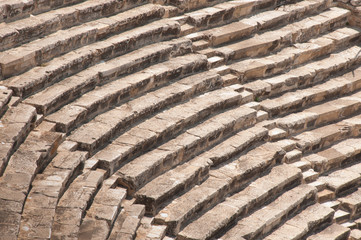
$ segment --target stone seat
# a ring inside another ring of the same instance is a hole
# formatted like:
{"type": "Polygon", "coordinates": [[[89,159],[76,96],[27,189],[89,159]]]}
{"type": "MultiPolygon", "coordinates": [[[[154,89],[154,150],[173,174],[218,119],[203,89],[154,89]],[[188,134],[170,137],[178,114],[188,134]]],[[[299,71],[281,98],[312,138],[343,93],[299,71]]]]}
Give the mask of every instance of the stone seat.
{"type": "Polygon", "coordinates": [[[117,218],[112,229],[111,233],[108,240],[127,239],[134,239],[137,230],[140,224],[140,222],[143,217],[145,212],[145,208],[144,205],[136,204],[132,204],[134,205],[127,206],[122,209],[117,218]]]}
{"type": "Polygon", "coordinates": [[[346,196],[342,198],[338,199],[341,203],[341,209],[347,210],[350,214],[350,218],[352,219],[360,217],[361,203],[361,191],[359,188],[358,190],[349,195],[346,196]]]}
{"type": "MultiPolygon", "coordinates": [[[[94,71],[90,68],[51,86],[25,100],[27,103],[37,107],[38,111],[46,115],[63,105],[75,99],[69,106],[81,107],[85,109],[88,117],[96,115],[125,101],[130,98],[135,98],[145,92],[164,85],[170,81],[183,76],[204,70],[206,66],[206,58],[201,55],[194,55],[189,55],[173,58],[166,62],[157,64],[125,77],[121,77],[104,85],[99,86],[93,90],[94,86],[106,81],[99,76],[99,71],[94,71]]],[[[139,61],[148,61],[147,55],[153,55],[146,51],[136,51],[135,53],[127,54],[129,59],[133,56],[139,61]]],[[[118,63],[125,65],[126,62],[118,63]]],[[[49,117],[48,120],[54,119],[49,117]]],[[[58,126],[57,129],[62,130],[58,126]]]]}
{"type": "Polygon", "coordinates": [[[255,126],[239,132],[198,156],[181,165],[177,166],[176,168],[172,169],[149,182],[143,187],[136,192],[135,196],[138,203],[145,204],[147,212],[154,215],[161,206],[164,203],[180,193],[188,190],[196,184],[198,184],[208,177],[208,175],[210,168],[228,160],[249,148],[267,135],[267,129],[261,127],[255,126]]]}
{"type": "Polygon", "coordinates": [[[231,223],[236,221],[240,217],[245,216],[248,212],[252,212],[253,209],[261,207],[264,203],[269,201],[287,189],[299,184],[301,181],[301,171],[297,168],[287,165],[275,166],[268,175],[259,178],[253,182],[243,190],[233,195],[211,209],[196,220],[192,222],[188,225],[178,234],[178,238],[183,239],[209,239],[216,235],[223,229],[226,229],[231,223]]]}
{"type": "Polygon", "coordinates": [[[36,119],[36,112],[34,107],[24,104],[20,104],[15,107],[10,107],[6,112],[0,119],[0,137],[1,141],[0,156],[0,176],[2,175],[5,169],[7,164],[10,157],[16,149],[25,139],[29,132],[33,129],[36,119]]]}
{"type": "Polygon", "coordinates": [[[293,140],[297,141],[298,147],[304,152],[308,152],[312,150],[320,149],[326,146],[330,145],[338,141],[346,138],[355,137],[360,137],[360,123],[361,117],[358,115],[353,117],[342,120],[342,121],[312,130],[304,132],[293,137],[293,140]]]}
{"type": "MultiPolygon", "coordinates": [[[[118,31],[124,30],[132,26],[135,16],[149,20],[144,8],[135,8],[141,13],[142,11],[144,15],[135,13],[133,9],[128,9],[145,3],[145,1],[121,1],[121,2],[113,0],[97,1],[92,0],[83,2],[77,0],[77,4],[71,6],[55,9],[53,8],[49,11],[16,21],[7,23],[0,23],[0,34],[0,50],[4,50],[15,47],[40,37],[43,37],[54,32],[72,27],[89,21],[93,21],[99,18],[109,17],[112,20],[100,19],[94,22],[102,22],[107,24],[118,31]],[[125,24],[121,20],[122,17],[124,19],[126,14],[129,14],[127,19],[130,24],[125,24]],[[116,14],[123,11],[124,13],[116,14]],[[118,14],[114,16],[109,15],[118,14]]],[[[149,15],[157,15],[155,12],[148,9],[149,15]]],[[[165,12],[161,10],[157,14],[165,12]]],[[[76,3],[74,0],[72,4],[76,3]]]]}
{"type": "Polygon", "coordinates": [[[20,227],[19,230],[19,237],[26,238],[30,238],[35,236],[41,238],[47,238],[50,234],[56,206],[59,198],[63,194],[66,189],[66,186],[71,182],[73,177],[79,171],[87,156],[87,153],[75,151],[77,152],[60,152],[45,169],[42,173],[37,175],[32,183],[32,187],[29,193],[23,209],[20,227]]]}
{"type": "MultiPolygon", "coordinates": [[[[97,63],[103,59],[113,58],[134,50],[150,43],[166,40],[177,35],[180,28],[179,23],[168,20],[160,20],[122,33],[109,38],[77,49],[71,52],[65,54],[50,61],[44,66],[37,66],[22,74],[9,78],[2,83],[15,91],[14,92],[16,96],[27,96],[66,77],[77,73],[84,69],[97,63]],[[23,79],[27,79],[26,83],[23,79]]],[[[33,64],[35,55],[34,52],[23,52],[31,57],[26,57],[26,62],[20,64],[15,60],[10,57],[2,58],[3,63],[1,63],[2,71],[2,75],[6,77],[25,69],[33,64]]],[[[103,63],[96,65],[99,69],[105,69],[99,73],[106,77],[111,77],[107,75],[117,73],[117,68],[112,67],[114,63],[108,61],[107,64],[103,63]]],[[[182,39],[176,41],[180,42],[182,39]]]]}
{"type": "MultiPolygon", "coordinates": [[[[154,140],[157,139],[158,142],[181,131],[186,126],[197,122],[215,112],[228,107],[235,106],[242,101],[242,95],[232,89],[222,89],[206,93],[177,106],[158,114],[151,118],[144,121],[134,128],[130,129],[127,135],[132,135],[132,131],[137,137],[137,132],[149,132],[147,135],[153,136],[150,139],[144,138],[144,143],[150,140],[155,144],[154,140]]],[[[124,107],[115,108],[115,111],[110,111],[103,114],[99,115],[91,121],[72,132],[68,139],[79,143],[80,148],[92,152],[114,137],[125,130],[129,122],[129,118],[132,118],[131,109],[124,107]],[[100,131],[93,131],[95,126],[100,131]]]]}
{"type": "Polygon", "coordinates": [[[323,228],[323,226],[326,226],[332,223],[332,219],[335,211],[331,208],[322,205],[318,203],[310,206],[286,222],[281,226],[264,239],[267,240],[277,240],[281,239],[288,240],[292,240],[301,239],[307,235],[307,233],[311,233],[323,228]]]}
{"type": "Polygon", "coordinates": [[[351,13],[347,10],[334,7],[315,16],[310,17],[275,30],[265,32],[239,42],[231,44],[215,49],[215,51],[226,59],[231,60],[237,60],[242,58],[262,56],[278,50],[291,44],[294,44],[300,42],[304,42],[310,39],[335,28],[345,26],[347,18],[351,13]]]}
{"type": "MultiPolygon", "coordinates": [[[[357,68],[359,69],[354,70],[348,74],[345,74],[345,77],[343,76],[332,78],[327,81],[323,81],[321,84],[312,86],[312,88],[308,88],[286,93],[278,97],[270,99],[265,100],[260,103],[261,109],[267,112],[272,116],[283,115],[287,113],[293,112],[313,104],[335,98],[335,97],[340,96],[346,95],[354,91],[358,91],[359,90],[361,79],[359,75],[361,69],[357,68]]],[[[247,85],[245,88],[248,90],[247,85]]]]}
{"type": "Polygon", "coordinates": [[[94,171],[85,171],[80,175],[71,183],[66,191],[59,201],[56,207],[52,229],[51,234],[51,238],[72,237],[78,237],[79,230],[82,218],[82,216],[85,212],[88,205],[94,197],[96,193],[99,189],[104,179],[105,171],[100,169],[94,171]]]}
{"type": "Polygon", "coordinates": [[[96,42],[115,34],[119,34],[123,31],[133,27],[137,27],[143,24],[151,21],[153,16],[154,20],[159,19],[164,11],[162,7],[155,5],[146,5],[130,10],[130,15],[126,15],[123,13],[116,15],[112,18],[113,22],[109,23],[108,19],[104,18],[56,32],[15,48],[1,52],[0,59],[5,58],[11,59],[11,62],[6,62],[2,65],[3,69],[2,71],[8,76],[13,75],[10,71],[14,70],[16,75],[30,68],[44,64],[56,57],[89,44],[96,42]],[[145,17],[147,13],[150,15],[149,19],[145,17]],[[127,26],[122,28],[121,24],[127,26]],[[133,16],[135,13],[140,15],[133,16]],[[132,16],[132,11],[135,12],[132,16]]]}
{"type": "Polygon", "coordinates": [[[361,140],[358,138],[349,138],[331,146],[330,148],[324,150],[304,157],[302,160],[310,163],[312,168],[317,171],[321,173],[337,168],[341,166],[349,164],[354,162],[355,158],[357,158],[361,151],[361,149],[359,146],[361,140]]]}
{"type": "MultiPolygon", "coordinates": [[[[284,25],[308,15],[313,14],[317,11],[323,10],[329,8],[329,1],[323,0],[312,1],[308,1],[297,2],[297,3],[285,5],[281,8],[275,10],[271,10],[259,13],[254,15],[226,25],[202,32],[200,32],[208,37],[212,46],[217,46],[235,41],[242,38],[254,33],[270,28],[284,25]]],[[[257,0],[256,2],[249,2],[257,5],[257,0]]]]}
{"type": "Polygon", "coordinates": [[[163,239],[165,238],[166,230],[166,226],[156,225],[152,224],[153,222],[153,218],[149,217],[143,217],[141,220],[140,225],[137,230],[136,233],[135,240],[152,239],[163,239]]]}
{"type": "Polygon", "coordinates": [[[43,12],[48,11],[52,8],[64,7],[65,6],[81,2],[80,0],[60,1],[50,1],[44,2],[37,0],[28,1],[20,0],[16,0],[14,1],[4,1],[0,4],[0,8],[2,13],[0,18],[0,22],[10,22],[14,21],[18,19],[25,18],[30,16],[30,14],[37,14],[43,12]]]}
{"type": "Polygon", "coordinates": [[[233,21],[251,13],[255,7],[262,5],[260,4],[267,1],[259,1],[256,0],[252,1],[230,1],[217,4],[211,7],[205,8],[195,11],[184,14],[187,19],[187,23],[191,25],[196,27],[197,29],[201,29],[226,23],[233,20],[233,21]]]}
{"type": "Polygon", "coordinates": [[[260,97],[276,94],[286,90],[296,88],[295,86],[306,84],[314,78],[319,79],[331,71],[336,71],[336,67],[344,68],[345,64],[349,64],[358,60],[358,56],[352,55],[354,51],[358,51],[357,45],[338,53],[333,54],[327,58],[301,66],[300,65],[317,58],[330,54],[334,51],[343,47],[357,39],[361,33],[356,29],[346,27],[340,28],[314,39],[309,40],[308,42],[295,44],[291,47],[285,48],[275,54],[264,57],[249,59],[234,63],[229,66],[233,74],[237,75],[242,82],[250,82],[246,87],[254,92],[260,97]],[[262,80],[251,82],[252,79],[268,77],[262,80]],[[273,77],[271,75],[282,73],[283,74],[273,77]],[[337,62],[331,65],[329,60],[337,62]],[[285,73],[286,69],[291,71],[285,73]],[[348,58],[344,58],[345,54],[348,58]]]}
{"type": "Polygon", "coordinates": [[[79,230],[79,239],[86,239],[101,238],[106,239],[109,234],[112,227],[121,209],[122,204],[125,199],[127,193],[126,189],[117,187],[110,187],[106,185],[103,185],[95,196],[92,203],[90,207],[87,211],[85,216],[82,220],[79,230]]]}
{"type": "Polygon", "coordinates": [[[271,231],[285,220],[292,216],[296,212],[303,209],[309,205],[315,203],[316,193],[316,188],[303,184],[292,189],[286,192],[268,205],[263,208],[258,210],[247,217],[242,219],[223,236],[218,239],[237,239],[238,237],[242,237],[248,240],[255,239],[259,237],[264,236],[271,231]]]}
{"type": "Polygon", "coordinates": [[[322,231],[316,234],[312,235],[307,238],[307,240],[347,240],[350,233],[350,229],[341,225],[340,225],[336,223],[333,224],[322,231]]]}
{"type": "Polygon", "coordinates": [[[335,193],[336,197],[339,197],[346,194],[351,192],[356,189],[357,189],[360,183],[361,179],[360,172],[361,174],[360,165],[361,164],[357,164],[349,167],[338,170],[337,169],[330,173],[325,173],[328,175],[320,176],[318,180],[319,181],[325,184],[327,189],[331,190],[335,193]]]}
{"type": "MultiPolygon", "coordinates": [[[[120,183],[126,185],[130,195],[149,181],[175,166],[188,160],[232,133],[253,124],[256,111],[245,107],[238,107],[238,108],[230,110],[210,118],[179,135],[167,142],[157,147],[156,149],[146,153],[134,159],[120,168],[116,173],[120,178],[120,183]]],[[[200,164],[196,167],[207,168],[204,163],[204,159],[200,159],[200,164]]],[[[121,142],[119,138],[115,142],[121,143],[127,139],[122,136],[121,142]]],[[[111,163],[113,165],[120,163],[111,163]]],[[[159,139],[155,139],[154,143],[159,139]]],[[[143,147],[142,151],[146,150],[143,147]]],[[[97,158],[101,161],[103,159],[97,158]]]]}
{"type": "Polygon", "coordinates": [[[294,113],[276,120],[276,125],[287,131],[290,134],[300,132],[313,127],[321,126],[327,123],[345,118],[357,113],[360,107],[360,99],[359,101],[360,91],[351,95],[327,102],[305,109],[302,112],[294,113]]]}
{"type": "Polygon", "coordinates": [[[257,173],[262,173],[275,164],[285,153],[282,149],[274,143],[266,143],[257,148],[254,149],[243,155],[234,161],[219,168],[209,172],[209,176],[204,182],[188,191],[188,192],[173,200],[155,216],[155,222],[159,224],[164,224],[168,225],[168,233],[175,235],[193,218],[198,214],[214,206],[220,202],[229,194],[239,191],[244,185],[248,183],[257,176],[257,173]]]}

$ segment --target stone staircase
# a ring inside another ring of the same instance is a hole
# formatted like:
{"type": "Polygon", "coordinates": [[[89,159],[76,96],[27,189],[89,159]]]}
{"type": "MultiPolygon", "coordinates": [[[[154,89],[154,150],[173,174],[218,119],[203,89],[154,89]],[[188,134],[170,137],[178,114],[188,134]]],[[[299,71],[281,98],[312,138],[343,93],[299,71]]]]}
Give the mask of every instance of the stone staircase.
{"type": "Polygon", "coordinates": [[[0,239],[75,239],[204,240],[208,239],[269,240],[332,240],[361,240],[361,99],[361,11],[357,1],[305,0],[291,1],[269,0],[155,0],[151,1],[139,0],[18,0],[0,2],[0,239]]]}

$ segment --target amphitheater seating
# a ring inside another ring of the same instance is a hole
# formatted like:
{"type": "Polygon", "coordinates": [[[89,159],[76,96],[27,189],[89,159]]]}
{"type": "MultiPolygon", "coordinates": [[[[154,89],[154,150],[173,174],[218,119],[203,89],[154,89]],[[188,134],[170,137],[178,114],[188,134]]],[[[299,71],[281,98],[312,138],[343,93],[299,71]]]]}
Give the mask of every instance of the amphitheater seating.
{"type": "Polygon", "coordinates": [[[8,0],[0,2],[0,239],[67,239],[206,240],[210,239],[269,240],[307,239],[312,240],[348,240],[361,239],[361,117],[361,50],[360,43],[361,23],[360,4],[355,1],[307,0],[121,0],[8,0]]]}

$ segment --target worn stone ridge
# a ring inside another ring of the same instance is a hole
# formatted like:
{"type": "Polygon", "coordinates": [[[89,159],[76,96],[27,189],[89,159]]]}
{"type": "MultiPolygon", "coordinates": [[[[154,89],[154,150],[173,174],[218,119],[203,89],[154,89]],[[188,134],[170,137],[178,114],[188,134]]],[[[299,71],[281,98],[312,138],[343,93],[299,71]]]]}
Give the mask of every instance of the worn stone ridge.
{"type": "Polygon", "coordinates": [[[259,240],[361,240],[361,67],[361,3],[355,0],[112,0],[15,0],[0,2],[0,239],[22,239],[203,240],[216,239],[259,240]]]}

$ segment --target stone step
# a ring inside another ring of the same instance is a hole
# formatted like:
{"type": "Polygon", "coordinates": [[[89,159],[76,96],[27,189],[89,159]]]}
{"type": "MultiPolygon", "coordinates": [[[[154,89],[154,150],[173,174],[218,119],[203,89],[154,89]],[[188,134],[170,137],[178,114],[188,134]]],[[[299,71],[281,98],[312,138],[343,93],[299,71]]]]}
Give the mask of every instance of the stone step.
{"type": "MultiPolygon", "coordinates": [[[[175,166],[188,160],[214,144],[220,141],[232,133],[248,126],[254,124],[255,110],[241,106],[212,117],[197,125],[156,148],[156,149],[138,157],[121,167],[116,174],[120,176],[122,184],[128,188],[130,194],[137,190],[149,181],[175,166]]],[[[201,159],[200,170],[203,172],[202,168],[209,168],[208,164],[204,163],[204,159],[201,159]]],[[[155,138],[154,142],[158,141],[155,138]]]]}
{"type": "Polygon", "coordinates": [[[248,240],[257,239],[267,234],[290,217],[296,212],[315,202],[316,194],[316,188],[303,184],[292,189],[286,192],[268,205],[263,208],[258,210],[249,216],[240,220],[240,221],[223,236],[219,239],[238,239],[238,237],[242,237],[248,240]]]}
{"type": "Polygon", "coordinates": [[[205,29],[210,27],[220,25],[228,22],[233,21],[251,13],[255,7],[261,3],[267,1],[244,1],[246,2],[238,1],[230,1],[226,2],[220,3],[211,7],[203,8],[199,10],[184,14],[187,20],[187,23],[195,27],[195,30],[205,29]]]}
{"type": "Polygon", "coordinates": [[[361,106],[359,96],[360,96],[360,92],[351,95],[327,102],[308,108],[307,108],[300,112],[291,114],[276,120],[276,125],[281,128],[285,130],[290,134],[297,133],[314,127],[321,126],[336,120],[340,120],[351,115],[353,115],[358,112],[361,106]]]}
{"type": "Polygon", "coordinates": [[[297,88],[299,86],[308,85],[313,82],[319,82],[328,76],[329,73],[337,72],[337,69],[342,69],[360,59],[355,52],[359,51],[359,47],[352,47],[338,53],[333,54],[327,58],[298,67],[300,65],[317,58],[329,54],[338,49],[348,46],[360,36],[360,30],[344,27],[335,30],[305,43],[299,43],[295,44],[291,47],[287,47],[276,53],[265,57],[248,59],[229,65],[232,73],[238,76],[240,82],[248,82],[254,79],[268,77],[268,78],[251,82],[244,86],[253,91],[259,98],[263,98],[284,92],[285,91],[297,88]],[[295,68],[285,73],[285,71],[293,67],[295,68]],[[282,73],[281,75],[272,77],[272,75],[282,73]]]}
{"type": "Polygon", "coordinates": [[[4,185],[10,187],[14,190],[20,191],[26,194],[29,192],[30,185],[36,174],[44,168],[54,156],[59,145],[63,140],[62,134],[51,132],[42,132],[32,131],[25,140],[10,158],[6,167],[0,180],[4,185]]]}
{"type": "Polygon", "coordinates": [[[351,230],[349,238],[349,240],[360,240],[361,238],[361,230],[357,229],[352,229],[354,230],[351,230]]]}
{"type": "Polygon", "coordinates": [[[10,107],[2,117],[0,120],[0,137],[1,141],[0,156],[0,175],[1,177],[8,163],[9,159],[13,153],[20,145],[25,139],[29,132],[34,128],[36,119],[36,112],[34,107],[22,103],[15,107],[10,107]]]}
{"type": "MultiPolygon", "coordinates": [[[[354,91],[358,91],[360,86],[361,79],[360,75],[361,69],[357,68],[357,69],[352,71],[354,74],[349,73],[339,77],[333,78],[320,84],[313,86],[309,88],[298,90],[292,92],[288,92],[278,97],[270,99],[265,100],[260,103],[261,109],[267,112],[272,116],[288,114],[310,105],[340,96],[346,95],[354,91]]],[[[249,90],[246,85],[245,87],[248,91],[249,90]]]]}
{"type": "Polygon", "coordinates": [[[355,161],[359,155],[361,151],[358,144],[360,144],[360,139],[356,138],[349,138],[351,139],[344,140],[339,143],[334,145],[327,149],[314,154],[311,154],[301,159],[305,161],[311,164],[311,166],[316,172],[323,173],[336,168],[346,165],[355,161]]]}
{"type": "Polygon", "coordinates": [[[167,225],[169,234],[175,235],[195,216],[207,210],[223,200],[226,196],[228,194],[239,191],[245,184],[249,182],[259,174],[265,171],[277,162],[286,153],[275,143],[266,143],[257,148],[254,149],[232,162],[219,168],[209,172],[209,178],[205,180],[202,184],[193,188],[189,191],[175,199],[159,212],[155,217],[155,223],[160,224],[167,225]]]}
{"type": "Polygon", "coordinates": [[[88,210],[87,209],[86,215],[82,220],[79,230],[79,239],[106,239],[110,233],[112,227],[120,211],[121,205],[126,196],[127,192],[124,188],[111,187],[103,185],[95,196],[93,202],[88,210]]]}
{"type": "Polygon", "coordinates": [[[337,200],[341,202],[341,209],[347,210],[350,214],[350,218],[352,219],[359,218],[361,215],[361,189],[358,189],[358,190],[349,195],[346,196],[337,200]]]}
{"type": "MultiPolygon", "coordinates": [[[[129,140],[129,135],[133,135],[137,136],[136,132],[148,132],[151,138],[144,138],[144,143],[150,140],[154,141],[156,139],[160,141],[175,134],[188,125],[199,121],[213,112],[239,104],[242,100],[242,95],[231,89],[221,89],[210,92],[194,98],[187,102],[160,113],[153,117],[141,123],[136,127],[130,130],[127,134],[129,140]],[[196,107],[193,103],[197,103],[196,107]],[[190,110],[185,112],[185,109],[190,110]]],[[[98,116],[88,123],[83,125],[79,128],[72,132],[68,139],[79,143],[79,148],[92,152],[123,131],[129,125],[127,119],[131,110],[129,108],[119,107],[114,110],[98,116]],[[98,129],[98,131],[93,130],[98,129]]],[[[119,142],[121,142],[126,137],[122,137],[119,142]]]]}
{"type": "Polygon", "coordinates": [[[162,239],[165,237],[166,231],[166,226],[156,225],[151,225],[153,218],[143,217],[141,221],[141,223],[138,229],[137,230],[135,240],[144,240],[142,239],[151,240],[155,240],[162,239]]]}
{"type": "Polygon", "coordinates": [[[155,215],[164,202],[168,201],[180,193],[188,190],[196,184],[198,184],[204,180],[208,175],[211,166],[215,166],[232,158],[261,140],[262,138],[266,136],[267,129],[255,126],[239,132],[204,153],[185,163],[161,175],[148,183],[138,191],[136,193],[137,202],[142,203],[146,205],[146,211],[151,214],[155,215]]]}
{"type": "Polygon", "coordinates": [[[350,220],[350,213],[347,212],[340,209],[336,211],[334,217],[334,222],[338,223],[339,224],[345,223],[350,220]]]}
{"type": "Polygon", "coordinates": [[[73,238],[78,236],[81,221],[86,211],[104,179],[105,171],[99,169],[95,171],[86,171],[80,175],[72,182],[59,201],[56,208],[55,213],[53,225],[51,233],[51,239],[59,239],[63,237],[73,238]]]}
{"type": "Polygon", "coordinates": [[[59,1],[50,1],[44,2],[35,0],[35,1],[14,0],[16,1],[3,1],[0,5],[1,13],[0,22],[10,22],[15,21],[19,19],[25,18],[30,16],[30,14],[35,14],[43,12],[48,11],[52,8],[66,7],[67,5],[76,4],[82,1],[81,0],[59,1]]]}
{"type": "MultiPolygon", "coordinates": [[[[170,1],[169,4],[178,8],[183,12],[193,11],[201,8],[210,7],[219,3],[225,2],[225,0],[213,0],[211,1],[170,1]]],[[[164,4],[164,1],[162,0],[155,0],[156,3],[164,4]]]]}
{"type": "Polygon", "coordinates": [[[140,226],[140,222],[143,217],[145,212],[145,208],[144,205],[137,204],[133,204],[122,209],[115,222],[110,234],[109,239],[110,240],[125,239],[134,239],[138,228],[140,226]]]}
{"type": "Polygon", "coordinates": [[[32,131],[25,141],[11,157],[5,170],[3,175],[0,179],[0,211],[7,214],[1,214],[1,219],[0,230],[2,234],[2,237],[9,239],[17,239],[20,225],[21,217],[26,197],[30,189],[32,183],[37,173],[45,167],[54,155],[59,144],[62,138],[60,134],[52,132],[36,132],[32,131]]]}
{"type": "Polygon", "coordinates": [[[211,161],[201,156],[196,157],[193,159],[166,172],[149,182],[135,193],[136,202],[141,204],[145,204],[146,212],[154,216],[159,210],[163,204],[179,194],[192,188],[194,185],[199,184],[207,177],[211,166],[211,161]]]}
{"type": "MultiPolygon", "coordinates": [[[[201,32],[208,37],[212,46],[216,46],[238,40],[249,35],[266,29],[284,25],[297,20],[305,16],[312,14],[317,13],[330,7],[330,2],[326,0],[318,0],[316,1],[310,0],[298,2],[292,4],[284,5],[280,8],[259,13],[254,15],[226,25],[201,32]]],[[[252,5],[257,4],[257,1],[248,1],[243,3],[245,4],[252,5]]],[[[247,12],[243,12],[245,15],[247,12]]]]}
{"type": "Polygon", "coordinates": [[[0,86],[0,118],[2,117],[4,113],[8,110],[9,106],[8,105],[10,102],[12,95],[12,90],[2,86],[0,86]]]}
{"type": "MultiPolygon", "coordinates": [[[[104,0],[99,2],[95,0],[83,1],[75,0],[77,1],[66,1],[69,3],[75,4],[75,5],[58,8],[57,9],[51,8],[46,10],[50,10],[44,13],[35,15],[16,21],[5,23],[0,23],[0,51],[15,47],[35,39],[42,37],[60,30],[69,28],[84,23],[88,21],[92,21],[98,18],[108,17],[112,20],[103,21],[99,21],[108,24],[113,24],[117,17],[110,16],[127,10],[131,13],[133,11],[129,9],[145,3],[147,2],[143,0],[135,1],[124,1],[120,2],[115,0],[104,0]]],[[[119,16],[123,16],[127,13],[124,13],[119,16]]]]}
{"type": "MultiPolygon", "coordinates": [[[[338,141],[353,137],[360,137],[360,132],[359,134],[361,116],[357,115],[357,116],[346,119],[336,123],[327,125],[323,127],[317,128],[313,130],[307,131],[292,137],[297,143],[298,148],[300,148],[304,153],[309,152],[315,150],[321,149],[334,143],[338,141]]],[[[336,145],[334,148],[334,150],[346,145],[336,145]]],[[[354,152],[349,156],[358,154],[358,152],[354,152]]],[[[342,151],[346,151],[347,154],[347,148],[342,151]]],[[[319,154],[322,155],[327,156],[327,154],[319,154]]],[[[336,158],[336,155],[340,156],[337,153],[334,157],[336,158]]]]}
{"type": "Polygon", "coordinates": [[[281,226],[264,239],[267,240],[276,240],[280,239],[289,240],[299,240],[304,238],[308,234],[319,230],[328,225],[332,223],[334,212],[332,208],[327,207],[317,203],[309,207],[304,210],[291,219],[286,222],[281,226]]]}
{"type": "Polygon", "coordinates": [[[250,147],[262,142],[266,138],[268,130],[261,126],[255,126],[250,128],[239,132],[210,149],[202,155],[212,160],[213,165],[211,166],[216,166],[221,164],[229,160],[238,155],[250,147]]]}
{"type": "Polygon", "coordinates": [[[342,226],[336,223],[333,224],[322,231],[318,233],[308,237],[307,240],[347,240],[350,233],[350,229],[342,226]]]}
{"type": "MultiPolygon", "coordinates": [[[[157,86],[161,86],[177,77],[181,77],[191,73],[206,69],[206,60],[204,56],[197,54],[191,54],[174,58],[171,60],[151,66],[133,74],[124,77],[116,78],[112,82],[113,77],[109,79],[101,74],[97,66],[91,67],[83,71],[49,87],[42,91],[25,99],[25,102],[37,107],[37,112],[47,115],[62,106],[77,98],[79,98],[70,105],[81,107],[88,109],[88,115],[96,115],[99,111],[104,111],[108,108],[125,101],[127,98],[134,97],[157,86]],[[105,83],[111,81],[110,83],[99,86],[94,90],[95,86],[105,83]],[[151,81],[152,77],[156,80],[151,81]],[[86,92],[92,90],[89,94],[86,92]],[[155,69],[162,69],[157,71],[155,69]]],[[[118,60],[119,74],[132,68],[135,70],[147,66],[147,62],[155,62],[154,56],[160,55],[167,60],[171,47],[177,48],[177,45],[161,43],[161,45],[157,44],[142,48],[143,49],[122,56],[123,61],[119,62],[120,58],[115,58],[118,60]],[[128,58],[128,62],[123,60],[128,58]]],[[[181,49],[173,49],[174,52],[181,49]]],[[[110,63],[115,61],[111,59],[110,63]]]]}
{"type": "MultiPolygon", "coordinates": [[[[4,85],[12,89],[17,96],[26,96],[31,94],[64,78],[77,73],[86,68],[100,62],[103,59],[113,58],[127,53],[148,44],[165,40],[177,36],[180,27],[177,22],[163,19],[122,33],[101,41],[82,47],[49,61],[45,66],[37,66],[26,72],[3,81],[4,85]],[[28,78],[27,82],[23,81],[28,78]]],[[[8,77],[25,69],[33,65],[35,55],[32,51],[22,53],[30,55],[22,58],[22,61],[27,61],[20,64],[11,57],[1,58],[5,62],[0,63],[3,77],[8,77]]],[[[112,77],[121,70],[123,74],[127,72],[117,63],[117,59],[113,59],[112,61],[104,62],[96,65],[95,69],[99,70],[99,74],[106,79],[112,77]]],[[[190,40],[175,40],[175,42],[189,43],[189,49],[191,49],[191,44],[190,40]]]]}
{"type": "Polygon", "coordinates": [[[298,42],[304,42],[325,32],[345,25],[348,17],[350,15],[350,11],[341,8],[333,7],[326,11],[319,14],[288,25],[285,27],[275,30],[266,32],[255,36],[245,40],[222,47],[216,49],[219,55],[230,61],[249,57],[255,57],[268,54],[276,51],[288,45],[297,43],[298,42]]]}
{"type": "MultiPolygon", "coordinates": [[[[7,58],[11,61],[9,62],[5,60],[4,64],[2,65],[3,69],[4,77],[15,75],[10,71],[16,71],[13,73],[18,74],[30,68],[44,64],[54,58],[66,53],[84,46],[101,40],[115,34],[118,34],[128,28],[122,28],[117,26],[125,23],[129,25],[128,29],[132,27],[137,27],[147,22],[147,20],[152,20],[152,15],[154,15],[154,19],[159,19],[164,12],[163,8],[157,5],[146,5],[129,11],[130,11],[129,16],[122,13],[113,17],[113,24],[108,24],[107,18],[96,20],[64,30],[59,31],[44,37],[0,53],[0,59],[7,58]],[[148,12],[151,17],[148,19],[143,16],[148,12]],[[138,14],[138,18],[133,16],[135,13],[138,14]]],[[[129,33],[124,36],[129,38],[129,33]]]]}
{"type": "MultiPolygon", "coordinates": [[[[164,96],[164,91],[169,90],[182,93],[195,94],[199,94],[201,90],[204,91],[218,87],[218,80],[215,80],[215,85],[208,86],[208,88],[200,85],[196,90],[189,87],[185,81],[193,79],[191,77],[183,80],[170,86],[149,93],[138,98],[136,97],[153,88],[164,85],[167,82],[203,69],[206,62],[202,60],[202,56],[198,55],[190,55],[172,59],[172,65],[168,62],[155,65],[140,72],[121,78],[103,86],[99,86],[94,90],[88,93],[83,94],[75,101],[65,106],[58,111],[46,117],[47,121],[56,123],[56,130],[62,132],[68,132],[85,121],[89,121],[94,116],[110,109],[132,97],[137,99],[129,102],[137,108],[145,108],[143,109],[136,109],[143,113],[140,115],[131,110],[127,102],[117,108],[128,110],[126,115],[130,120],[129,115],[135,114],[138,118],[153,111],[162,106],[164,107],[164,101],[174,102],[179,100],[179,96],[175,94],[174,95],[164,96]],[[145,97],[149,97],[152,101],[148,99],[150,106],[137,106],[145,97]],[[172,86],[177,86],[176,90],[172,86]],[[156,92],[159,96],[154,95],[156,92]]],[[[44,96],[48,100],[44,103],[51,102],[53,105],[57,103],[52,101],[50,96],[60,93],[57,97],[63,98],[61,89],[51,87],[40,94],[40,96],[34,94],[34,98],[30,97],[28,102],[37,102],[33,104],[42,108],[47,108],[40,105],[41,100],[44,96]]],[[[194,85],[200,84],[198,81],[204,80],[205,75],[213,75],[205,73],[194,76],[203,77],[197,80],[194,85]]],[[[66,92],[75,96],[74,92],[70,91],[72,87],[62,85],[66,92]]],[[[106,113],[111,115],[116,109],[106,113]]],[[[211,77],[208,80],[212,82],[211,77]]]]}
{"type": "Polygon", "coordinates": [[[240,217],[245,215],[253,210],[253,209],[261,207],[264,203],[277,196],[285,190],[301,183],[301,171],[297,168],[287,165],[281,165],[273,168],[269,174],[256,180],[243,190],[228,198],[223,202],[219,204],[185,227],[177,236],[180,239],[209,239],[221,232],[234,222],[240,217]]]}
{"type": "Polygon", "coordinates": [[[37,174],[32,184],[32,187],[25,202],[20,225],[19,238],[28,239],[35,237],[38,238],[48,238],[51,233],[52,224],[55,214],[55,210],[59,197],[63,195],[67,185],[69,185],[72,180],[72,178],[78,174],[87,156],[86,153],[77,151],[73,152],[64,152],[66,151],[58,153],[58,154],[45,169],[42,174],[37,174]]]}
{"type": "Polygon", "coordinates": [[[327,189],[331,190],[336,195],[334,196],[339,197],[351,192],[358,188],[360,184],[361,178],[360,174],[361,172],[361,164],[357,164],[355,165],[328,173],[324,176],[319,177],[318,181],[324,183],[325,183],[327,189]]]}

